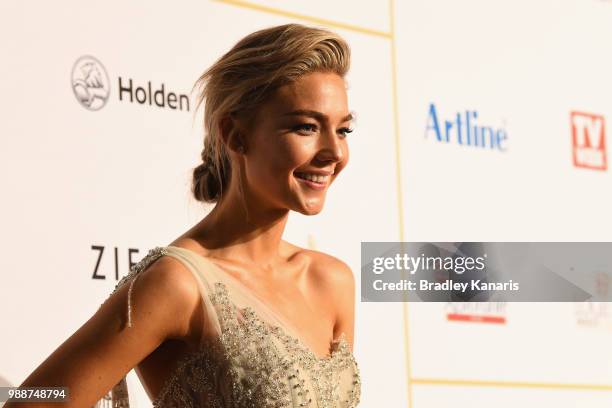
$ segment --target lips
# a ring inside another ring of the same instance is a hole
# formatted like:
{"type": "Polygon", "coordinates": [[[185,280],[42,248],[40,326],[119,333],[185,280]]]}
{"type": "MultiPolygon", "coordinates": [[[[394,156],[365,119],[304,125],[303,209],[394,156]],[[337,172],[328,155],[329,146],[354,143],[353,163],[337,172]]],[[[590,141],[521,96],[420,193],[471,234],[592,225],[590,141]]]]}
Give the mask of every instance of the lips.
{"type": "Polygon", "coordinates": [[[328,181],[329,177],[329,174],[320,174],[308,172],[294,172],[295,176],[301,179],[307,180],[318,183],[324,184],[328,181]]]}
{"type": "Polygon", "coordinates": [[[309,172],[294,172],[294,175],[298,181],[309,187],[313,189],[318,190],[324,189],[327,185],[331,176],[329,174],[325,175],[317,174],[309,172]]]}

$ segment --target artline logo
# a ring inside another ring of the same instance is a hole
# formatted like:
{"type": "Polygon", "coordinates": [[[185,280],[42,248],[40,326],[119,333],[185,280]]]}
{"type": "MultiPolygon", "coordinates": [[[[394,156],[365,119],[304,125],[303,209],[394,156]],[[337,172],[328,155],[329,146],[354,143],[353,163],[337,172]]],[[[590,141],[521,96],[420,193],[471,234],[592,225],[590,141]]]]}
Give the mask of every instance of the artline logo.
{"type": "Polygon", "coordinates": [[[607,165],[605,138],[605,121],[603,116],[599,115],[574,111],[571,114],[572,143],[573,149],[573,160],[574,166],[597,170],[607,170],[607,165]]]}
{"type": "MultiPolygon", "coordinates": [[[[82,56],[74,64],[71,77],[73,91],[78,102],[88,110],[96,111],[105,106],[109,98],[111,86],[108,74],[101,62],[92,56],[82,56]]],[[[117,76],[117,94],[120,102],[135,102],[143,105],[156,106],[162,108],[169,108],[173,110],[190,111],[190,101],[188,95],[167,91],[164,82],[158,88],[154,88],[151,81],[147,82],[146,86],[140,86],[131,78],[125,78],[117,76]]]]}
{"type": "Polygon", "coordinates": [[[435,137],[437,141],[445,143],[456,143],[463,146],[485,149],[489,149],[501,151],[505,151],[508,136],[507,131],[503,128],[495,128],[491,126],[482,126],[478,124],[478,112],[467,110],[463,113],[457,112],[450,120],[446,120],[439,115],[437,107],[434,103],[430,103],[428,114],[427,124],[425,132],[425,137],[435,137]]]}

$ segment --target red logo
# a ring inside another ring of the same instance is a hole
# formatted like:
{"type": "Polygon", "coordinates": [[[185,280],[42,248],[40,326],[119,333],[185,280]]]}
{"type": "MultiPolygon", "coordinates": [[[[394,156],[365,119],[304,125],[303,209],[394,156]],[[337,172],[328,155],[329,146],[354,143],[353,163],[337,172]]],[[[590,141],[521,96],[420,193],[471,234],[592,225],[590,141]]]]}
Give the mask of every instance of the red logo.
{"type": "Polygon", "coordinates": [[[573,111],[571,116],[573,154],[573,162],[576,167],[580,167],[598,170],[607,170],[607,164],[605,142],[605,121],[603,116],[581,112],[573,111]]]}
{"type": "Polygon", "coordinates": [[[495,301],[491,302],[446,302],[446,317],[448,321],[476,323],[506,324],[506,302],[495,301]]]}

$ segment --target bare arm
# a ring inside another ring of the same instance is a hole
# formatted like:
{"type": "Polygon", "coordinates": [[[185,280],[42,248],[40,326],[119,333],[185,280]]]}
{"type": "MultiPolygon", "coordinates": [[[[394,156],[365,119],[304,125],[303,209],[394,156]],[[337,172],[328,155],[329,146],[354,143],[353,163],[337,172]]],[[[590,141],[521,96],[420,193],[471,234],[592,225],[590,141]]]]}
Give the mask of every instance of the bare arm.
{"type": "Polygon", "coordinates": [[[168,257],[161,257],[141,273],[132,288],[132,328],[126,326],[127,297],[129,282],[123,285],[101,305],[95,314],[64,342],[25,379],[21,386],[64,386],[69,388],[70,400],[66,403],[7,403],[3,408],[63,407],[91,407],[136,365],[168,338],[185,338],[193,334],[192,322],[200,297],[192,275],[178,260],[168,257]]]}

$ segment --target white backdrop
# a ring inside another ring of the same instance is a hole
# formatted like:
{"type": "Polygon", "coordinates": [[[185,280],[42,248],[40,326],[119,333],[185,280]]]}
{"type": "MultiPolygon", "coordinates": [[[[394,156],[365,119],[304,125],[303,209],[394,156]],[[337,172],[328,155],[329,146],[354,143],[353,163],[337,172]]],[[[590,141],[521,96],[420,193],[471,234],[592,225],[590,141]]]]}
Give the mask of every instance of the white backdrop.
{"type": "MultiPolygon", "coordinates": [[[[167,244],[203,217],[209,209],[190,198],[191,169],[198,164],[202,144],[201,113],[185,100],[197,76],[244,35],[267,26],[293,22],[330,27],[348,39],[354,53],[348,78],[350,107],[357,112],[356,131],[350,135],[351,162],[330,191],[324,212],[314,218],[292,213],[285,238],[298,245],[324,250],[348,262],[357,278],[357,296],[355,353],[363,379],[361,407],[533,406],[602,407],[612,403],[612,309],[606,304],[412,304],[359,302],[360,241],[610,241],[612,197],[606,120],[612,115],[612,59],[608,48],[612,32],[612,2],[599,0],[463,0],[361,1],[203,1],[168,4],[145,2],[3,2],[0,6],[0,32],[3,38],[0,176],[2,181],[0,309],[5,319],[0,340],[0,384],[16,385],[97,310],[116,283],[152,247],[167,244]],[[76,101],[86,74],[93,73],[102,81],[89,107],[76,101]],[[501,135],[503,149],[475,146],[476,135],[501,135]],[[164,108],[146,97],[164,87],[164,108]],[[119,81],[133,90],[120,92],[119,81]]],[[[128,377],[134,407],[152,406],[133,371],[128,377]]]]}

